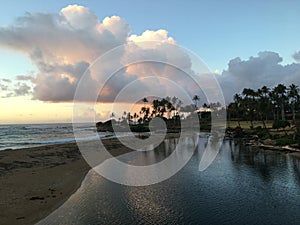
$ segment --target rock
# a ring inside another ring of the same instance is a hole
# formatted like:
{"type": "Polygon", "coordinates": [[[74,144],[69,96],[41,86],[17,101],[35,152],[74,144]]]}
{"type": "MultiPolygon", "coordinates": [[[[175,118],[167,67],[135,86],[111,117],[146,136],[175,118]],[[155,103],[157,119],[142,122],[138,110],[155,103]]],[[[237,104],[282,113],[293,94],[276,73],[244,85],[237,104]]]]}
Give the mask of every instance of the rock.
{"type": "Polygon", "coordinates": [[[25,217],[23,216],[21,217],[17,217],[16,220],[25,219],[25,217]]]}
{"type": "Polygon", "coordinates": [[[28,200],[44,200],[44,197],[34,196],[35,197],[32,197],[28,200]]]}

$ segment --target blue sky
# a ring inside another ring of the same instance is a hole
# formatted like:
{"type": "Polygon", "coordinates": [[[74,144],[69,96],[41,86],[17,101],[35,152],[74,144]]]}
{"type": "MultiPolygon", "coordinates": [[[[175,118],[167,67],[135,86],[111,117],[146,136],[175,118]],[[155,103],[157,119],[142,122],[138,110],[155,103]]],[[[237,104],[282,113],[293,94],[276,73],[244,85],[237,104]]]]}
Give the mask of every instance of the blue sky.
{"type": "MultiPolygon", "coordinates": [[[[62,8],[70,4],[77,4],[86,6],[96,13],[100,20],[107,16],[118,15],[127,21],[130,26],[132,33],[139,34],[148,29],[152,30],[163,29],[168,30],[170,36],[174,37],[179,44],[195,52],[213,70],[217,69],[221,71],[226,68],[229,60],[238,57],[245,59],[251,56],[255,56],[258,52],[266,50],[278,52],[284,59],[283,63],[291,63],[292,59],[291,55],[300,49],[300,31],[299,27],[300,15],[300,1],[239,1],[230,0],[228,1],[199,1],[195,0],[181,1],[160,1],[156,0],[152,1],[55,1],[47,2],[35,0],[30,0],[26,1],[11,1],[1,6],[2,10],[0,21],[1,26],[11,25],[18,16],[22,16],[26,12],[36,12],[57,13],[62,8]]],[[[0,50],[0,59],[8,67],[0,68],[1,76],[15,75],[21,73],[26,73],[35,67],[24,57],[14,53],[0,50]],[[18,66],[11,66],[12,62],[18,62],[18,66]]]]}

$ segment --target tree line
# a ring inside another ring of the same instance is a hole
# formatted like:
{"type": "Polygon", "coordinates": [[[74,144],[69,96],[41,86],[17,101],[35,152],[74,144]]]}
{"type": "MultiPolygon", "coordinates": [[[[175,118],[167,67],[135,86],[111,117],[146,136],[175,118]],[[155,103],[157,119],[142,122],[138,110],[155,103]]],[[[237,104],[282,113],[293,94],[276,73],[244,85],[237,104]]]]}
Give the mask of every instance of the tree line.
{"type": "MultiPolygon", "coordinates": [[[[155,99],[150,102],[147,98],[143,98],[140,102],[144,104],[139,110],[133,113],[124,111],[122,116],[117,119],[120,124],[125,122],[131,124],[147,124],[153,119],[157,117],[163,118],[166,121],[174,120],[187,119],[196,115],[198,115],[201,119],[201,112],[199,111],[200,107],[207,109],[206,111],[212,110],[216,110],[221,107],[221,103],[214,103],[208,104],[204,103],[201,107],[200,105],[200,98],[198,95],[194,95],[192,99],[193,103],[184,105],[183,106],[183,102],[179,98],[175,96],[171,97],[168,96],[164,98],[155,99]]],[[[116,118],[115,113],[111,113],[111,119],[116,118]]],[[[202,114],[206,114],[203,111],[202,114]]]]}
{"type": "Polygon", "coordinates": [[[271,88],[264,86],[256,90],[249,88],[244,88],[241,94],[234,94],[234,102],[230,103],[227,108],[229,120],[236,119],[240,127],[240,120],[245,120],[250,121],[252,128],[253,126],[253,121],[262,121],[264,128],[266,128],[266,121],[270,120],[277,121],[286,121],[287,119],[292,120],[294,123],[296,118],[296,114],[300,109],[300,102],[299,87],[294,84],[287,86],[283,84],[279,84],[273,88],[271,88]]]}

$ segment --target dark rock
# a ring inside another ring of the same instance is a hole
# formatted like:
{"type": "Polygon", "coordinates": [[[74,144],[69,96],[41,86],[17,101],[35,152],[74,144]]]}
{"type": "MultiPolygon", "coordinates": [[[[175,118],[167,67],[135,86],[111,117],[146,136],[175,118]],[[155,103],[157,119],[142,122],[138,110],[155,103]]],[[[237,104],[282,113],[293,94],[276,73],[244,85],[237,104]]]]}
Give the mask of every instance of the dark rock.
{"type": "Polygon", "coordinates": [[[32,197],[28,200],[44,200],[45,198],[44,197],[35,196],[33,197],[32,197]]]}

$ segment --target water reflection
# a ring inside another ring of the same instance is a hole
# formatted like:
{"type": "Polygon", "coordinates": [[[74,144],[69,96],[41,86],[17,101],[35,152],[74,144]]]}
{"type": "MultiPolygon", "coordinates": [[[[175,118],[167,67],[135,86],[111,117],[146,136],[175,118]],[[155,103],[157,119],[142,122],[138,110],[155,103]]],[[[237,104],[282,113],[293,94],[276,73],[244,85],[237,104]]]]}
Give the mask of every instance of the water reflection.
{"type": "MultiPolygon", "coordinates": [[[[194,156],[186,166],[174,176],[163,182],[153,185],[141,187],[133,187],[120,185],[109,181],[97,175],[94,171],[90,171],[79,190],[62,206],[38,224],[182,224],[297,224],[300,220],[299,208],[300,196],[300,160],[296,157],[267,151],[263,151],[243,145],[241,142],[230,140],[225,141],[216,159],[210,167],[203,172],[197,170],[205,148],[209,143],[209,139],[205,137],[200,137],[194,156]]],[[[178,139],[168,139],[154,151],[147,151],[127,154],[120,157],[123,161],[127,161],[135,165],[146,165],[162,160],[171,155],[178,143],[178,139]]],[[[196,139],[188,139],[181,145],[181,150],[176,154],[177,158],[184,157],[184,151],[194,151],[190,148],[196,139]]]]}

